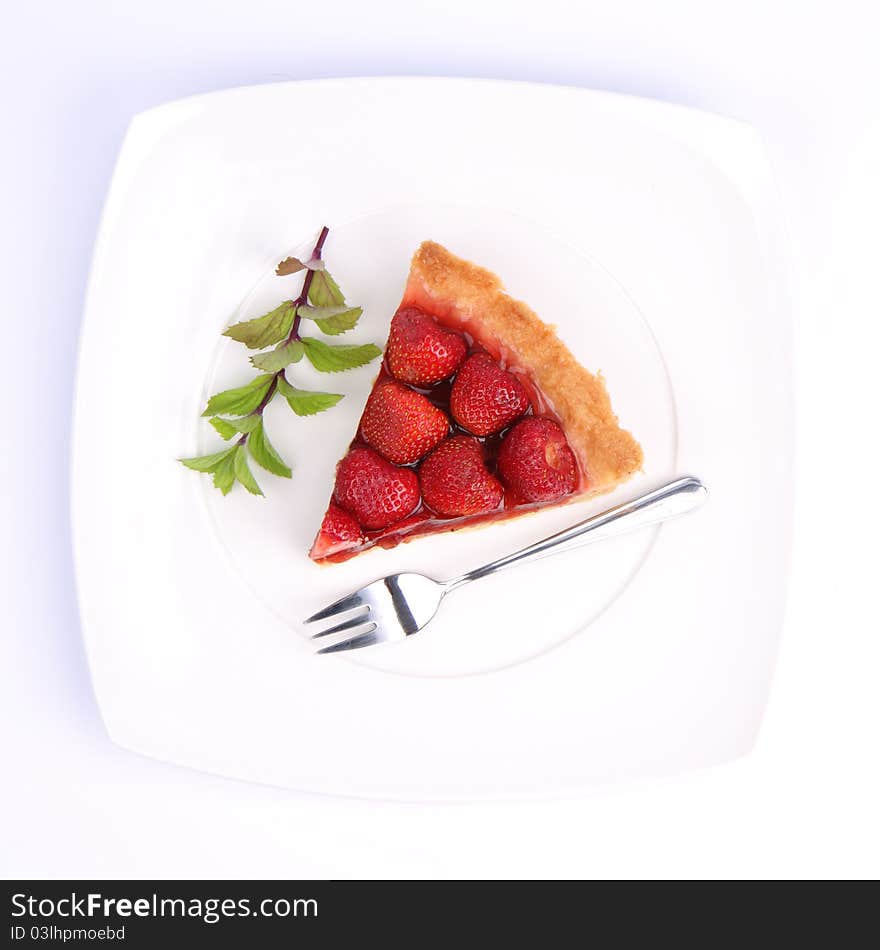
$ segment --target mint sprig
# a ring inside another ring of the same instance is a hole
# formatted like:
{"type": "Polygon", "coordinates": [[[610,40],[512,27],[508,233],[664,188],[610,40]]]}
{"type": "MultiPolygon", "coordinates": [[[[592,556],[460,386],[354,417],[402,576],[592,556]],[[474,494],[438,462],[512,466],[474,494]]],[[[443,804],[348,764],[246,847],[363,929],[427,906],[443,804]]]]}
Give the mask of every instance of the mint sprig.
{"type": "Polygon", "coordinates": [[[287,370],[304,358],[319,372],[338,372],[366,365],[382,353],[374,344],[352,345],[327,343],[317,338],[299,336],[301,320],[308,319],[325,335],[336,336],[354,328],[362,315],[362,308],[346,304],[344,295],[322,259],[322,251],[330,229],[323,227],[308,260],[289,257],[277,265],[276,274],[283,277],[305,272],[300,295],[295,299],[285,301],[267,314],[229,326],[223,334],[253,350],[263,350],[249,358],[252,365],[262,372],[244,385],[211,395],[203,414],[222,439],[236,442],[225,449],[198,457],[180,459],[181,463],[190,469],[213,476],[213,484],[226,496],[237,481],[252,494],[263,495],[248,462],[248,456],[262,468],[280,477],[290,478],[293,472],[268,439],[262,415],[266,407],[279,392],[296,416],[311,416],[329,409],[342,399],[342,395],[300,389],[287,380],[287,370]]]}

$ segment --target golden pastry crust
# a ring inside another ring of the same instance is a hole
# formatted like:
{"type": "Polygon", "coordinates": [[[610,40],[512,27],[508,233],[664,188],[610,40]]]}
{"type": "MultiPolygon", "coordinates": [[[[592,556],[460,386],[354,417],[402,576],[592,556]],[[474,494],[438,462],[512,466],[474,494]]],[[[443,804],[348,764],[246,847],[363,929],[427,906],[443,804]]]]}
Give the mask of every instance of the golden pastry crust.
{"type": "Polygon", "coordinates": [[[544,323],[527,305],[508,296],[496,274],[455,256],[436,242],[424,241],[414,255],[402,306],[416,305],[437,316],[440,320],[460,327],[499,356],[505,364],[531,377],[559,419],[587,477],[586,492],[609,491],[641,468],[643,457],[641,446],[631,434],[620,427],[602,377],[583,369],[551,327],[544,323]]]}

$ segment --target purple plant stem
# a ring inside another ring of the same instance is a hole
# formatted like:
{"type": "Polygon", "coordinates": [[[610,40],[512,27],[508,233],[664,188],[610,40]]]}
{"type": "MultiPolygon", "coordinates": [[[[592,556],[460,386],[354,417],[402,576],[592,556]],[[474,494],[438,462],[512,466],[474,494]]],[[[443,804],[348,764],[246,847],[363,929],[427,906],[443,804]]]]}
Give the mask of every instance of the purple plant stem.
{"type": "MultiPolygon", "coordinates": [[[[262,415],[264,410],[275,394],[280,379],[286,380],[285,367],[275,373],[268,389],[260,403],[249,415],[262,415]]],[[[308,269],[306,274],[300,295],[294,302],[294,308],[306,305],[315,270],[308,269]]],[[[310,261],[320,260],[324,243],[329,233],[329,227],[323,226],[310,257],[310,261]]],[[[286,344],[299,339],[298,331],[301,319],[297,312],[294,318],[291,330],[284,342],[286,344]]],[[[237,441],[238,446],[246,443],[249,433],[243,433],[237,441]]]]}
{"type": "MultiPolygon", "coordinates": [[[[309,269],[305,277],[301,294],[294,303],[296,308],[307,304],[309,292],[315,271],[309,269]]],[[[323,226],[311,256],[310,261],[320,260],[324,243],[329,233],[328,226],[323,226]]],[[[298,332],[301,320],[300,313],[296,313],[290,332],[285,342],[286,344],[300,338],[298,332]]]]}

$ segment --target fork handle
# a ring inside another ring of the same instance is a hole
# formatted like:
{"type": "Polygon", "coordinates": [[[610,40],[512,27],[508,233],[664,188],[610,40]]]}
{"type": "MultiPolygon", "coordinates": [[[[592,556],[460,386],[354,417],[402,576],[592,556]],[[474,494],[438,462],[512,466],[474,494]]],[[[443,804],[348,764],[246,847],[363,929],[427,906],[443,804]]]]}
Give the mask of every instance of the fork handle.
{"type": "Polygon", "coordinates": [[[513,553],[470,571],[446,583],[446,592],[464,584],[517,564],[527,563],[550,555],[574,549],[590,543],[674,518],[698,508],[707,499],[708,491],[699,478],[688,476],[674,480],[659,488],[600,513],[556,534],[513,553]]]}

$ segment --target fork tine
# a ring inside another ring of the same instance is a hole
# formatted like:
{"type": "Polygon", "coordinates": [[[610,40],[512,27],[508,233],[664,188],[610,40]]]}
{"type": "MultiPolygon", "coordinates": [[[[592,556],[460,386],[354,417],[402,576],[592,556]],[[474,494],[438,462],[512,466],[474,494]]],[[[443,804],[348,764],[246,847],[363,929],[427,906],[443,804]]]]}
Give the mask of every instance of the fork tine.
{"type": "Polygon", "coordinates": [[[369,605],[365,605],[366,609],[361,611],[353,617],[336,625],[330,627],[312,635],[311,639],[318,639],[333,634],[351,630],[364,624],[369,622],[369,614],[370,610],[369,605]]]}
{"type": "Polygon", "coordinates": [[[328,606],[320,610],[305,620],[305,623],[309,623],[324,619],[328,619],[338,614],[361,605],[363,603],[360,590],[339,599],[328,606]]]}
{"type": "Polygon", "coordinates": [[[379,633],[376,625],[373,623],[371,628],[363,633],[340,642],[323,648],[317,651],[318,654],[326,654],[351,650],[369,646],[375,644],[386,639],[379,633]]]}

